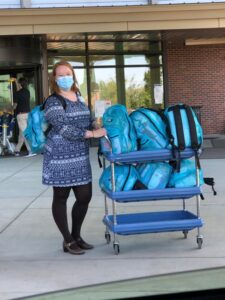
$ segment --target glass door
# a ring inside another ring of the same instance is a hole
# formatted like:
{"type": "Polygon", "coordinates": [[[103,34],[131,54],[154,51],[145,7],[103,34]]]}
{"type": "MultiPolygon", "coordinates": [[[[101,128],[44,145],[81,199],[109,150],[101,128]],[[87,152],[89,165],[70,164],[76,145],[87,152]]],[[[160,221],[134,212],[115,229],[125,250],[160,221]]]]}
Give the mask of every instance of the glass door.
{"type": "Polygon", "coordinates": [[[13,107],[13,80],[10,76],[10,74],[3,74],[5,75],[0,75],[0,112],[8,112],[12,113],[13,107]]]}
{"type": "MultiPolygon", "coordinates": [[[[21,77],[27,78],[28,84],[28,88],[30,92],[30,105],[31,109],[36,106],[40,101],[41,103],[42,88],[41,84],[39,66],[31,68],[17,69],[0,70],[0,116],[5,112],[9,113],[14,114],[14,95],[16,91],[20,88],[17,83],[21,77]]],[[[18,127],[16,123],[13,134],[13,141],[17,143],[18,133],[18,127]]]]}
{"type": "Polygon", "coordinates": [[[1,71],[0,69],[0,112],[6,111],[10,111],[11,112],[13,108],[13,103],[14,93],[18,90],[19,86],[17,83],[20,78],[23,77],[27,79],[28,83],[28,88],[30,92],[30,103],[31,109],[37,104],[40,102],[39,95],[41,95],[41,86],[38,85],[39,82],[42,82],[38,79],[39,73],[38,75],[38,70],[35,68],[28,69],[8,70],[1,71]]]}

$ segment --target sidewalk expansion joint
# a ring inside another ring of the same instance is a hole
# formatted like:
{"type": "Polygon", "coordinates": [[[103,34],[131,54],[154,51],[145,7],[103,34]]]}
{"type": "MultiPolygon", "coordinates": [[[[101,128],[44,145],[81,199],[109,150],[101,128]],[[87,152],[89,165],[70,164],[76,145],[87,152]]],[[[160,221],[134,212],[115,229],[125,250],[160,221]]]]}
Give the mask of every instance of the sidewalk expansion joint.
{"type": "Polygon", "coordinates": [[[26,210],[40,197],[43,193],[45,193],[48,188],[47,186],[46,189],[45,189],[37,196],[21,211],[20,212],[17,216],[4,227],[0,232],[1,235],[4,231],[6,231],[7,228],[9,228],[9,226],[13,224],[26,210]]]}

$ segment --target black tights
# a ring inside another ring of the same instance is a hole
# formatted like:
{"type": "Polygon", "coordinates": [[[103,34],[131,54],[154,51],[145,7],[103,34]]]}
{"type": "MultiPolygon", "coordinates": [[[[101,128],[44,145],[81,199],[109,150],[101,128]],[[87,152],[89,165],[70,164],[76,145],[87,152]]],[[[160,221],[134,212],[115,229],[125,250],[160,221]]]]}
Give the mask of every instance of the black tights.
{"type": "Polygon", "coordinates": [[[66,243],[73,241],[72,240],[80,237],[80,233],[82,224],[86,215],[88,208],[92,195],[92,182],[87,184],[78,186],[66,187],[53,187],[53,196],[52,211],[53,217],[66,243]],[[73,190],[76,200],[73,206],[72,211],[72,229],[71,234],[68,227],[67,212],[67,200],[69,196],[71,189],[73,190]]]}

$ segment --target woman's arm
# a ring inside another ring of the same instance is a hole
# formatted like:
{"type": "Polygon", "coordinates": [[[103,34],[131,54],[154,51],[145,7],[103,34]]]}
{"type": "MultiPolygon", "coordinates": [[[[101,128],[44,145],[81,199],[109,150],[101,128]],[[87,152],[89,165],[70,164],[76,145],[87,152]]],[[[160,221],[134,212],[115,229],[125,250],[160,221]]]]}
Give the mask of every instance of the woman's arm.
{"type": "MultiPolygon", "coordinates": [[[[65,111],[60,101],[55,97],[50,97],[47,101],[45,105],[45,110],[44,108],[45,113],[46,121],[53,126],[55,131],[57,132],[65,138],[69,140],[74,140],[82,138],[85,138],[85,134],[87,130],[84,128],[71,125],[69,120],[65,113],[65,111]]],[[[88,111],[87,113],[87,119],[89,116],[88,111]]]]}

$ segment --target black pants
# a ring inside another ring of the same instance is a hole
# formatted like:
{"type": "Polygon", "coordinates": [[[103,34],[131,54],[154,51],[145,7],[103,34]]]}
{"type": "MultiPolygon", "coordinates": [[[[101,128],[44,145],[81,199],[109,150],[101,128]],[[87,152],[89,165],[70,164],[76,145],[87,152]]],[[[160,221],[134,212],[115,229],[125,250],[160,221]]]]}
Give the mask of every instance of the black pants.
{"type": "Polygon", "coordinates": [[[66,243],[73,241],[72,240],[80,237],[81,227],[87,212],[89,203],[91,199],[92,195],[92,182],[84,185],[68,187],[53,187],[53,196],[52,211],[53,217],[66,243]],[[67,212],[67,200],[69,196],[71,189],[73,190],[76,200],[73,206],[72,211],[72,229],[71,234],[68,227],[67,212]]]}

